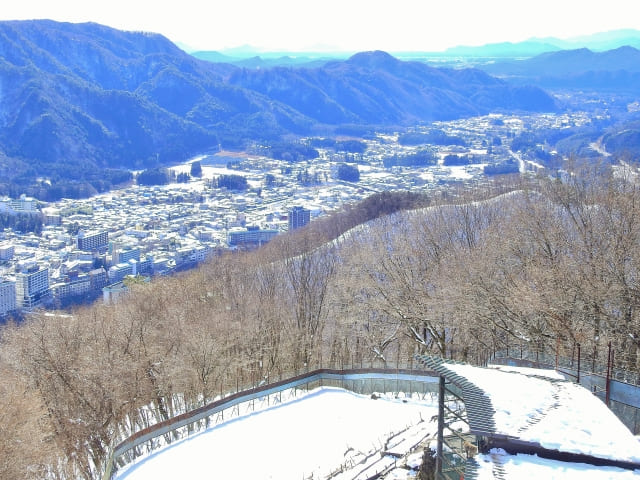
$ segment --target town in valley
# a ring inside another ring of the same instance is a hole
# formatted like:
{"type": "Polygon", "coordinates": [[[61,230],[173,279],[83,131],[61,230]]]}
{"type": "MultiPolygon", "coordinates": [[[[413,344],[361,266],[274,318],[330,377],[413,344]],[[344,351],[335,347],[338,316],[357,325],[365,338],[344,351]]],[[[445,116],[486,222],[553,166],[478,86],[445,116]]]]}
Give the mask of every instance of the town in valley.
{"type": "MultiPolygon", "coordinates": [[[[250,155],[224,151],[200,156],[170,169],[175,174],[190,172],[193,163],[200,163],[201,175],[186,182],[155,186],[133,185],[84,199],[66,199],[48,203],[23,195],[19,198],[0,198],[0,214],[41,216],[41,232],[23,232],[6,229],[0,234],[0,316],[42,309],[55,309],[99,299],[109,303],[125,292],[130,281],[148,281],[151,277],[188,269],[225,250],[256,248],[282,232],[303,226],[312,219],[385,190],[424,192],[447,189],[453,185],[486,183],[492,167],[501,166],[499,173],[542,173],[545,169],[538,159],[510,150],[511,140],[528,129],[562,129],[579,127],[589,122],[594,112],[577,112],[572,113],[512,115],[495,114],[415,127],[407,135],[435,130],[455,144],[425,145],[403,145],[398,141],[400,134],[384,132],[358,141],[364,145],[364,152],[352,153],[320,148],[318,158],[293,163],[260,155],[260,145],[250,155]],[[218,188],[212,180],[221,175],[239,175],[246,178],[248,189],[240,191],[218,188]],[[434,160],[423,165],[392,165],[388,159],[406,158],[424,151],[434,160]],[[340,180],[336,173],[337,166],[347,164],[358,170],[356,181],[340,180]]],[[[549,158],[559,153],[551,151],[544,154],[549,158]]]]}

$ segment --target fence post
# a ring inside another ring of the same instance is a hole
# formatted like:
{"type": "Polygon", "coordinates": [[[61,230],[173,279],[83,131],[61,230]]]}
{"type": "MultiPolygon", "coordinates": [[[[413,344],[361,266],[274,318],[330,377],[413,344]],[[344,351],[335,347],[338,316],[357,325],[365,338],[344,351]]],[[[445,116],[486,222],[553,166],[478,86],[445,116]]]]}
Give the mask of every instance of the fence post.
{"type": "Polygon", "coordinates": [[[436,459],[436,478],[441,478],[442,472],[444,425],[444,411],[445,389],[445,378],[441,375],[439,378],[439,390],[438,413],[438,427],[437,436],[436,459]]]}
{"type": "Polygon", "coordinates": [[[611,341],[609,341],[608,346],[608,357],[606,375],[606,389],[605,402],[608,407],[610,406],[610,389],[611,379],[613,364],[613,353],[611,341]]]}
{"type": "Polygon", "coordinates": [[[581,347],[580,343],[577,343],[577,383],[580,384],[581,362],[581,347]]]}

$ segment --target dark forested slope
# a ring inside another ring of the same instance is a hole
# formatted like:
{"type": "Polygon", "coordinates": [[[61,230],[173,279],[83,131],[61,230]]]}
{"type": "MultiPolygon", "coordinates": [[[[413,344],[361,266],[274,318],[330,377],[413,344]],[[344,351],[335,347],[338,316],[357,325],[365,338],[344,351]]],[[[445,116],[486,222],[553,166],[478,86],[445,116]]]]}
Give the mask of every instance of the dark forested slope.
{"type": "Polygon", "coordinates": [[[557,108],[552,98],[538,88],[515,87],[475,69],[464,69],[460,70],[433,68],[423,63],[401,61],[384,52],[376,51],[359,53],[345,61],[331,62],[320,68],[275,68],[264,70],[240,70],[231,75],[230,83],[257,91],[288,105],[318,122],[330,124],[359,123],[384,125],[412,123],[418,121],[445,120],[486,113],[497,110],[553,111],[557,108]]]}

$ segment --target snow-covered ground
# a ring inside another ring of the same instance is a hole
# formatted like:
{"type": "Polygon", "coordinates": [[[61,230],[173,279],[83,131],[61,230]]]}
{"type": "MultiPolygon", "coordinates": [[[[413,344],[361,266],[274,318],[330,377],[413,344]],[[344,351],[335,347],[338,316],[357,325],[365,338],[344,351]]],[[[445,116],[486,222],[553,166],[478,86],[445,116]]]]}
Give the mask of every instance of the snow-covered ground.
{"type": "MultiPolygon", "coordinates": [[[[343,468],[345,473],[337,473],[332,480],[357,480],[367,478],[380,469],[389,469],[383,480],[415,478],[415,470],[394,467],[396,455],[407,453],[425,438],[434,439],[438,423],[430,421],[437,411],[435,398],[384,397],[376,399],[335,388],[320,388],[295,399],[234,418],[141,459],[117,474],[116,480],[155,480],[183,478],[312,479],[325,478],[343,468]]],[[[558,376],[548,371],[519,368],[504,368],[510,372],[460,365],[448,365],[488,393],[495,410],[496,429],[550,448],[636,462],[640,455],[640,444],[599,399],[580,386],[558,380],[558,376]]],[[[476,456],[479,480],[498,478],[514,480],[535,478],[573,480],[609,479],[622,480],[640,477],[640,471],[543,459],[533,455],[510,455],[500,450],[494,450],[489,454],[476,456]]],[[[415,468],[421,463],[421,454],[417,451],[402,462],[415,468]]],[[[435,439],[430,446],[435,449],[435,439]]]]}
{"type": "MultiPolygon", "coordinates": [[[[376,399],[335,388],[325,388],[314,390],[303,396],[285,403],[231,419],[190,438],[169,446],[137,462],[118,473],[116,480],[154,480],[187,478],[191,480],[217,478],[262,479],[323,479],[343,466],[351,473],[335,476],[336,480],[356,479],[358,473],[366,469],[371,473],[395,464],[396,460],[392,455],[381,456],[379,451],[407,452],[426,436],[434,438],[438,423],[429,421],[438,410],[432,398],[393,398],[386,396],[376,399]]],[[[399,469],[389,474],[388,479],[414,478],[409,470],[399,469]]],[[[420,455],[413,455],[410,463],[419,465],[420,455]]]]}
{"type": "Polygon", "coordinates": [[[640,444],[627,428],[600,399],[583,387],[568,381],[553,381],[548,378],[540,378],[540,370],[525,374],[526,368],[518,371],[502,371],[459,364],[446,367],[472,382],[487,394],[495,411],[493,415],[497,433],[516,437],[523,441],[539,444],[545,448],[565,452],[590,455],[600,458],[640,463],[640,444]]]}
{"type": "MultiPolygon", "coordinates": [[[[590,455],[600,458],[640,463],[640,443],[600,399],[581,386],[567,381],[562,381],[563,377],[555,371],[526,368],[498,366],[489,369],[457,364],[453,364],[446,367],[472,382],[487,394],[495,411],[493,416],[496,426],[496,432],[513,436],[528,442],[537,443],[548,449],[590,455]]],[[[546,459],[533,455],[510,455],[500,449],[495,449],[489,454],[476,456],[476,460],[480,466],[477,479],[482,480],[501,478],[515,480],[535,478],[573,480],[590,480],[603,479],[622,480],[640,477],[640,470],[628,470],[616,467],[596,466],[583,463],[572,463],[546,459]],[[495,477],[496,470],[504,473],[502,477],[495,477]]]]}

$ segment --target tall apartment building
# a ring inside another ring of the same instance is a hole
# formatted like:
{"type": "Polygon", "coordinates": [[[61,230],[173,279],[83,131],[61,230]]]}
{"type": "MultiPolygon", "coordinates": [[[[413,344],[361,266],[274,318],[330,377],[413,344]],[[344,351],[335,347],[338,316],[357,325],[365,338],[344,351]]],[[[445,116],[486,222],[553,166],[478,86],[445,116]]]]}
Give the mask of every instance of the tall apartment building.
{"type": "Polygon", "coordinates": [[[296,206],[289,210],[288,219],[289,231],[302,227],[306,225],[310,222],[310,215],[311,213],[309,209],[306,209],[300,206],[296,206]]]}
{"type": "Polygon", "coordinates": [[[108,247],[108,232],[104,231],[98,232],[87,232],[80,230],[77,236],[77,249],[90,252],[97,251],[106,251],[108,247]]]}
{"type": "Polygon", "coordinates": [[[50,293],[49,284],[49,273],[48,268],[41,268],[35,265],[29,267],[21,272],[16,274],[16,302],[18,307],[28,309],[38,306],[45,300],[49,298],[50,293]]]}
{"type": "Polygon", "coordinates": [[[146,256],[141,258],[140,262],[138,264],[138,273],[143,274],[152,274],[154,269],[154,256],[146,254],[146,256]]]}
{"type": "Polygon", "coordinates": [[[4,261],[11,260],[14,256],[15,252],[15,248],[13,245],[3,244],[5,245],[0,245],[0,261],[4,261]]]}
{"type": "Polygon", "coordinates": [[[59,226],[62,222],[62,218],[59,210],[55,208],[43,208],[42,211],[43,216],[45,225],[50,225],[59,226]]]}
{"type": "Polygon", "coordinates": [[[0,317],[4,316],[4,315],[17,309],[16,298],[16,283],[12,281],[0,279],[0,317]]]}

